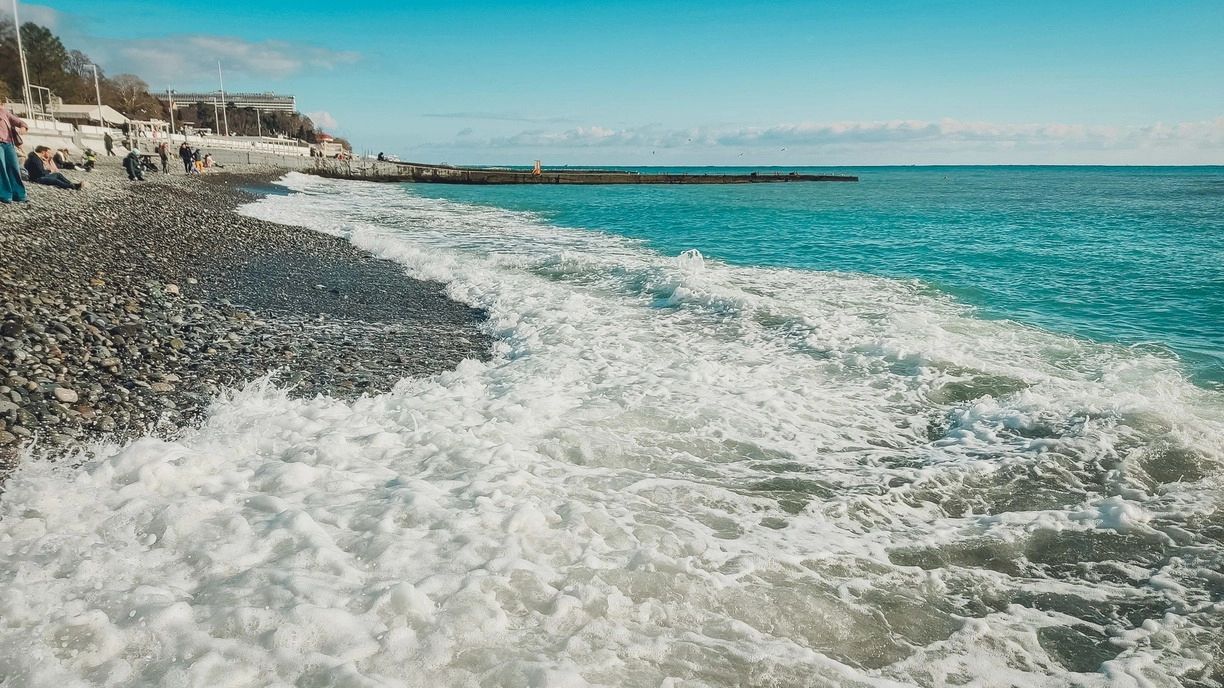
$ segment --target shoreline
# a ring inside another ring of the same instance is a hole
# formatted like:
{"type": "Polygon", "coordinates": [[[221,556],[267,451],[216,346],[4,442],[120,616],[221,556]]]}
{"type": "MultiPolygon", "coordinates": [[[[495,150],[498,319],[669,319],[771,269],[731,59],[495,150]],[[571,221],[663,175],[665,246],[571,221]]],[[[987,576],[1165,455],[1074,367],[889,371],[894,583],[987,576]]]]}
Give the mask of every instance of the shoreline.
{"type": "Polygon", "coordinates": [[[286,170],[240,166],[199,177],[148,172],[145,182],[128,182],[121,169],[104,163],[93,172],[67,171],[70,178],[89,182],[81,193],[29,184],[30,204],[4,206],[0,219],[0,484],[27,447],[29,456],[59,456],[90,440],[126,441],[151,433],[165,437],[197,423],[217,393],[279,369],[276,379],[296,396],[323,394],[345,399],[386,391],[402,378],[450,370],[465,358],[489,358],[492,340],[478,329],[484,313],[446,298],[440,284],[411,279],[399,265],[370,255],[341,238],[242,216],[233,210],[256,198],[249,189],[270,184],[286,170]]]}

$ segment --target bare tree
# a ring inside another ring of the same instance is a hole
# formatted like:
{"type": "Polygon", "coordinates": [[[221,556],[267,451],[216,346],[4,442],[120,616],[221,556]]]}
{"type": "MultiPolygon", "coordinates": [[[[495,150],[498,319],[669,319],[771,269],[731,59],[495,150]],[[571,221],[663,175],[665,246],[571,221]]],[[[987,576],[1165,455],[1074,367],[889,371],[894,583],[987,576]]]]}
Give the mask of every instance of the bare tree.
{"type": "Polygon", "coordinates": [[[89,56],[78,50],[69,50],[65,66],[65,72],[82,79],[88,78],[91,79],[93,73],[91,67],[92,61],[89,56]]]}
{"type": "Polygon", "coordinates": [[[148,84],[138,77],[131,74],[121,74],[109,79],[110,83],[114,89],[123,111],[130,115],[148,94],[148,84]]]}

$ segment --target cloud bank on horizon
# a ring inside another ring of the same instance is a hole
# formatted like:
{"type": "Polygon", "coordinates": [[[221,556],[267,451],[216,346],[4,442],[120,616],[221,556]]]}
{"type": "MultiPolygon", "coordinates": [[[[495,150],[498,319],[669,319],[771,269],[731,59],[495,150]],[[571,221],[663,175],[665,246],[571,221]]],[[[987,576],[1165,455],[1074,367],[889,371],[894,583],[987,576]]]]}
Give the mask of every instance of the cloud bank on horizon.
{"type": "Polygon", "coordinates": [[[854,164],[856,156],[864,156],[877,164],[906,163],[891,157],[901,153],[914,162],[953,163],[959,154],[969,162],[1005,162],[1010,158],[1041,155],[1056,163],[1060,154],[1087,163],[1145,159],[1157,164],[1176,164],[1187,159],[1207,165],[1224,160],[1224,115],[1212,120],[1133,126],[1116,126],[1055,123],[1000,123],[961,121],[947,117],[938,121],[904,120],[861,122],[809,122],[763,126],[668,129],[653,125],[622,128],[583,126],[561,130],[533,129],[506,136],[478,137],[469,126],[452,140],[429,145],[439,149],[486,149],[506,151],[563,151],[620,150],[674,155],[688,153],[701,160],[722,159],[732,164],[746,153],[781,159],[784,152],[833,155],[839,164],[854,164]]]}

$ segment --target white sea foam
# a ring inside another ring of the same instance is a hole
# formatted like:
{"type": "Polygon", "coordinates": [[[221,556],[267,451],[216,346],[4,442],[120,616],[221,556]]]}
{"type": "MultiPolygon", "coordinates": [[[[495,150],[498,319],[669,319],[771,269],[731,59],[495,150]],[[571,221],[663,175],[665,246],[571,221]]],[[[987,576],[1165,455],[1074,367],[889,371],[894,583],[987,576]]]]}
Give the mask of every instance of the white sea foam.
{"type": "Polygon", "coordinates": [[[296,193],[262,199],[245,213],[340,235],[421,277],[444,282],[450,296],[488,310],[498,345],[491,363],[467,362],[451,373],[403,381],[390,393],[348,404],[329,399],[291,400],[266,379],[217,401],[204,427],[173,442],[145,438],[77,469],[31,462],[9,481],[0,510],[0,685],[388,686],[931,685],[1174,685],[1209,675],[1220,620],[1220,465],[1224,458],[1224,411],[1219,394],[1187,384],[1172,361],[980,318],[918,284],[860,276],[727,266],[690,252],[672,259],[616,236],[555,227],[532,215],[429,199],[397,186],[338,182],[291,174],[284,183],[296,193]]]}

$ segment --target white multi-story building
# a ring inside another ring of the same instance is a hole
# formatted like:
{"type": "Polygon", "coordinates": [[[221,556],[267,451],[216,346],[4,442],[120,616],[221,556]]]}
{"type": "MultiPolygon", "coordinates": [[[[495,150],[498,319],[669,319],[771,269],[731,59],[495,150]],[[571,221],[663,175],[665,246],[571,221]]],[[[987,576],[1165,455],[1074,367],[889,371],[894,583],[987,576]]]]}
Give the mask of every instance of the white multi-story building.
{"type": "MultiPolygon", "coordinates": [[[[265,111],[277,111],[296,112],[296,98],[292,95],[280,95],[273,93],[238,93],[226,92],[224,102],[227,106],[239,108],[253,108],[265,111]]],[[[208,105],[220,102],[220,94],[217,90],[210,92],[172,92],[168,95],[162,94],[157,97],[163,102],[169,104],[171,97],[176,108],[190,106],[200,103],[208,105]]]]}

